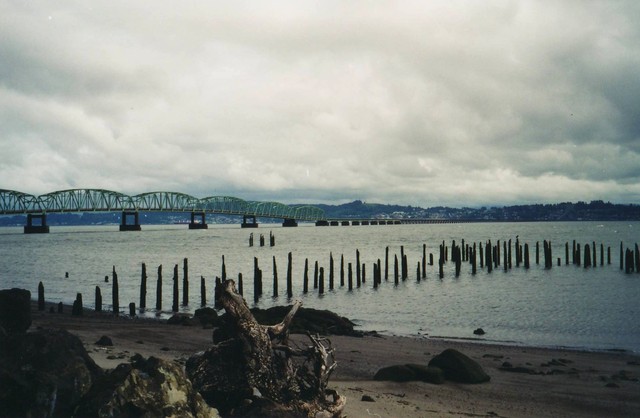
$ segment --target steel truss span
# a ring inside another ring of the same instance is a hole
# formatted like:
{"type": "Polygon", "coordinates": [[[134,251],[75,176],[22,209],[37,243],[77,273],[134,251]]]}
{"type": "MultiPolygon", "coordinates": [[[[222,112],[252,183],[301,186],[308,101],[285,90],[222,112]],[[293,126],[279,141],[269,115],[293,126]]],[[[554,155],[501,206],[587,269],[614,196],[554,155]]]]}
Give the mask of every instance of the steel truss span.
{"type": "Polygon", "coordinates": [[[265,202],[249,201],[229,196],[213,196],[198,198],[184,193],[161,191],[149,192],[131,196],[113,191],[101,189],[72,189],[57,191],[38,196],[11,190],[0,189],[0,215],[78,212],[102,212],[119,211],[136,212],[143,211],[166,212],[184,212],[224,214],[289,219],[304,221],[322,221],[326,219],[323,209],[312,206],[291,206],[276,202],[265,202]]]}

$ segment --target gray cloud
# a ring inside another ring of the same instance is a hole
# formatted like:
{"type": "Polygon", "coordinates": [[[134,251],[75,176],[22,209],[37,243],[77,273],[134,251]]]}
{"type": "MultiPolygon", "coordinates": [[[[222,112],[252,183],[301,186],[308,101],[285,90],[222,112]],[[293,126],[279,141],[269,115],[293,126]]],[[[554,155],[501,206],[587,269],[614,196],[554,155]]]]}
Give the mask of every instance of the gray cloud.
{"type": "Polygon", "coordinates": [[[340,202],[354,199],[425,206],[446,205],[462,206],[597,199],[640,203],[640,79],[636,74],[640,61],[640,7],[634,2],[533,1],[451,2],[333,2],[217,2],[176,4],[172,2],[2,2],[0,40],[0,187],[36,194],[74,187],[100,187],[131,193],[155,190],[182,191],[200,196],[230,194],[243,198],[289,202],[340,202]]]}

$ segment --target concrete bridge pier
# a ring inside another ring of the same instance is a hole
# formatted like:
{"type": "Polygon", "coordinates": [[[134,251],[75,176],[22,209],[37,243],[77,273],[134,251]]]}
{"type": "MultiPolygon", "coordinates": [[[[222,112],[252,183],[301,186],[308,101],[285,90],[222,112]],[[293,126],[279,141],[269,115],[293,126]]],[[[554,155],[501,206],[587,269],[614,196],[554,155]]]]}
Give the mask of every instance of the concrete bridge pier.
{"type": "Polygon", "coordinates": [[[325,220],[319,220],[314,224],[317,226],[329,226],[329,221],[325,220]]]}
{"type": "Polygon", "coordinates": [[[24,226],[24,234],[41,233],[50,233],[49,227],[46,223],[46,213],[42,213],[40,214],[27,214],[27,225],[24,226]],[[34,225],[34,219],[40,222],[34,225]]]}
{"type": "Polygon", "coordinates": [[[258,224],[256,220],[256,217],[251,215],[243,215],[243,220],[241,226],[243,228],[257,228],[258,224]]]}
{"type": "Polygon", "coordinates": [[[208,225],[206,222],[206,216],[205,212],[201,212],[196,214],[196,212],[191,212],[191,221],[189,224],[189,229],[208,229],[208,225]],[[196,222],[195,219],[196,215],[200,215],[200,222],[196,222]]]}
{"type": "Polygon", "coordinates": [[[120,231],[140,231],[141,227],[139,221],[139,213],[136,211],[123,211],[121,218],[121,224],[119,228],[120,231]],[[133,225],[128,223],[128,218],[133,215],[134,221],[133,225]]]}
{"type": "Polygon", "coordinates": [[[284,227],[297,227],[298,225],[297,221],[295,219],[285,218],[282,225],[284,227]]]}

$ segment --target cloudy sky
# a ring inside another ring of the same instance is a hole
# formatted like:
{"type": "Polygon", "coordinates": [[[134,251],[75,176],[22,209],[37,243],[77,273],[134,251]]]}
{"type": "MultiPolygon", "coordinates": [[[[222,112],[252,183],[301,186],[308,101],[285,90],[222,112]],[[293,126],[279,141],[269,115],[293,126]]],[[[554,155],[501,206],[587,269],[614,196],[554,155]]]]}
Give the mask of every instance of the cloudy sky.
{"type": "Polygon", "coordinates": [[[602,199],[618,203],[640,203],[640,3],[636,1],[299,1],[72,1],[0,0],[0,188],[39,194],[70,188],[103,188],[131,194],[160,190],[184,192],[195,196],[230,195],[249,200],[275,200],[285,203],[341,203],[353,200],[423,206],[473,206],[602,199]]]}

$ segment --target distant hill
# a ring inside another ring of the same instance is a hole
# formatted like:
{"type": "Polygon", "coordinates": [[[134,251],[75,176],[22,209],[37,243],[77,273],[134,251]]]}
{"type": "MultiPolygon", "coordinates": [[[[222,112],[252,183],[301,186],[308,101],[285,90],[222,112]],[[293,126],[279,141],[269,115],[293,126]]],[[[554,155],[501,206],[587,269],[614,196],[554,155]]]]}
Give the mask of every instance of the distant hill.
{"type": "MultiPolygon", "coordinates": [[[[499,207],[463,208],[438,207],[424,208],[409,206],[367,203],[355,199],[355,201],[339,205],[330,205],[320,204],[314,205],[324,210],[326,217],[330,219],[354,218],[361,219],[417,219],[486,221],[640,221],[640,205],[613,204],[599,200],[589,202],[522,205],[499,207]]],[[[120,223],[120,213],[52,213],[47,216],[48,225],[111,225],[120,223]]],[[[191,219],[189,213],[175,213],[145,212],[140,215],[140,224],[163,224],[186,223],[191,219]]],[[[227,224],[240,223],[242,219],[238,216],[220,215],[207,215],[207,224],[227,224]]],[[[14,216],[0,216],[0,226],[22,226],[26,223],[24,214],[14,216]]],[[[281,223],[280,219],[260,219],[259,223],[281,223]]]]}

